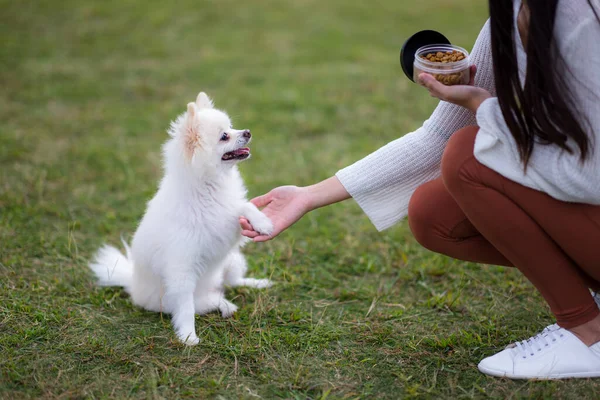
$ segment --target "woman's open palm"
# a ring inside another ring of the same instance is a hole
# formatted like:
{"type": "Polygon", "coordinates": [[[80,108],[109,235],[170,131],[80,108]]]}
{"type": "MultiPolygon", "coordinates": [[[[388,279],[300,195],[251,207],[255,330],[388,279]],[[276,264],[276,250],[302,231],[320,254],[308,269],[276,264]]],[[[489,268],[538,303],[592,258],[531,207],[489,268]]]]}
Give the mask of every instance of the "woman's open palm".
{"type": "Polygon", "coordinates": [[[242,229],[242,235],[252,238],[256,242],[263,242],[271,239],[296,222],[305,214],[310,210],[309,197],[306,192],[306,188],[302,188],[295,186],[282,186],[274,189],[264,195],[252,199],[251,202],[257,207],[272,221],[274,228],[273,232],[270,236],[262,235],[255,231],[249,222],[244,216],[240,217],[240,222],[242,229]]]}

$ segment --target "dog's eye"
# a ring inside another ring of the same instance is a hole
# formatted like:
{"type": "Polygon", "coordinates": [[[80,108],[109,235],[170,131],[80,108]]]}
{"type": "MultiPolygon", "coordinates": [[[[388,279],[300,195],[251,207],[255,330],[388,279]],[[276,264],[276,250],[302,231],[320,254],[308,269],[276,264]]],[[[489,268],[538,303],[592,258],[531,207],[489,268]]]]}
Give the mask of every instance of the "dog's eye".
{"type": "Polygon", "coordinates": [[[228,134],[224,132],[221,137],[220,140],[223,141],[227,141],[229,139],[229,135],[228,134]]]}

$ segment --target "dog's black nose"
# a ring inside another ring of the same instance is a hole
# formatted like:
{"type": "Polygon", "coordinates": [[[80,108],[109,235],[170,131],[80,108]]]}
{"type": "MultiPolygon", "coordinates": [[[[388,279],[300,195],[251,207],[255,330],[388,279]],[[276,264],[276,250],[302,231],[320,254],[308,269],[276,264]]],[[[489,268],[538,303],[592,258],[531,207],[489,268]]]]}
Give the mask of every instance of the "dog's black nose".
{"type": "Polygon", "coordinates": [[[242,132],[244,138],[249,138],[247,139],[251,138],[251,134],[250,130],[246,129],[242,132]]]}

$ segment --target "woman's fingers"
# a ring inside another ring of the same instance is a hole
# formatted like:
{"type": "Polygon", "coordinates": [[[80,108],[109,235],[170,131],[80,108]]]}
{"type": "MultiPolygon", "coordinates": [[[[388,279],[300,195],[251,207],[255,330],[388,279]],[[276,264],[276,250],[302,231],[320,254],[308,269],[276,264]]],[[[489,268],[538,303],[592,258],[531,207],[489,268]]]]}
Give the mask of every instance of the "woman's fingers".
{"type": "Polygon", "coordinates": [[[422,73],[418,76],[419,80],[419,83],[426,88],[427,88],[432,96],[442,99],[446,97],[446,94],[448,87],[439,82],[431,75],[427,73],[422,73]]]}
{"type": "Polygon", "coordinates": [[[253,230],[242,230],[241,233],[243,236],[254,239],[255,238],[260,235],[259,234],[259,233],[253,230]]]}
{"type": "Polygon", "coordinates": [[[242,216],[242,217],[239,218],[240,226],[245,230],[253,230],[253,228],[248,219],[242,216]]]}
{"type": "Polygon", "coordinates": [[[475,74],[476,76],[477,71],[477,67],[474,65],[473,64],[470,68],[470,79],[468,85],[473,86],[474,86],[475,74]]]}
{"type": "Polygon", "coordinates": [[[246,237],[253,238],[257,237],[259,234],[258,232],[254,231],[254,229],[247,219],[244,217],[240,217],[239,220],[242,230],[241,234],[246,237]]]}
{"type": "Polygon", "coordinates": [[[264,242],[269,240],[273,238],[272,237],[267,235],[261,235],[253,238],[253,241],[256,242],[264,242]]]}

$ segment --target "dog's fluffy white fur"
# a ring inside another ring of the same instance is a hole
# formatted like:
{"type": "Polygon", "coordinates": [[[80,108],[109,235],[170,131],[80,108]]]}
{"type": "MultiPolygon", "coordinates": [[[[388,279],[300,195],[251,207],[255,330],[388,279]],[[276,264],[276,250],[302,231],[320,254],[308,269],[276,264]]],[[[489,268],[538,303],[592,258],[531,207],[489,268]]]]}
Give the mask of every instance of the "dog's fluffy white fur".
{"type": "Polygon", "coordinates": [[[224,317],[231,316],[238,308],[224,297],[224,285],[262,288],[270,286],[270,280],[245,278],[247,267],[245,259],[240,250],[243,243],[238,218],[245,215],[255,230],[264,234],[271,234],[273,227],[269,219],[246,199],[246,190],[236,164],[250,156],[247,146],[251,136],[249,130],[234,130],[227,114],[214,108],[212,102],[205,93],[201,92],[195,102],[189,103],[187,109],[169,128],[170,139],[163,146],[165,171],[157,193],[148,204],[146,212],[134,236],[131,248],[125,243],[126,256],[116,248],[106,245],[100,249],[90,267],[97,276],[99,285],[124,287],[136,305],[152,311],[170,313],[177,338],[187,345],[197,344],[199,340],[195,332],[194,315],[219,310],[224,317]]]}

